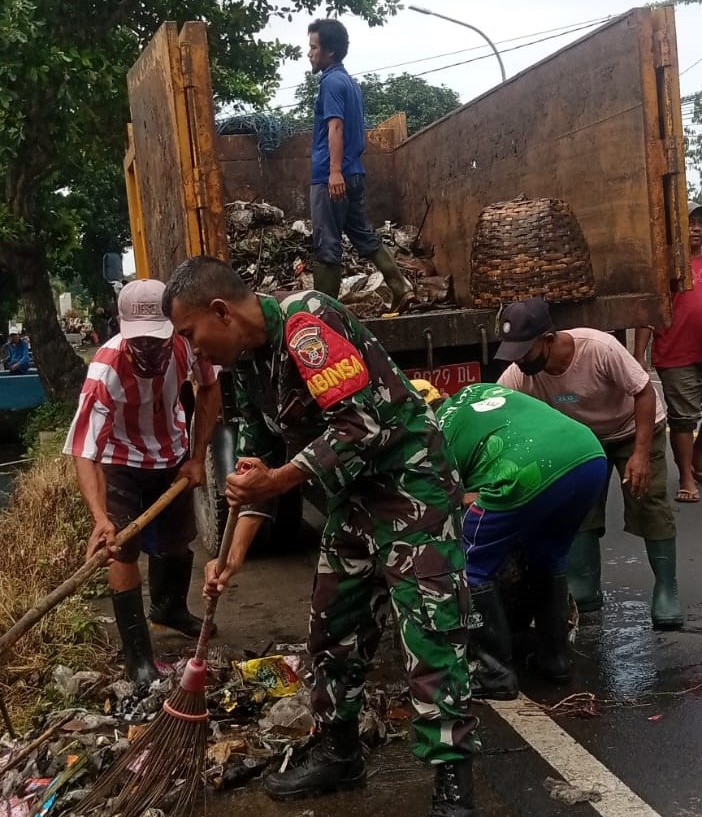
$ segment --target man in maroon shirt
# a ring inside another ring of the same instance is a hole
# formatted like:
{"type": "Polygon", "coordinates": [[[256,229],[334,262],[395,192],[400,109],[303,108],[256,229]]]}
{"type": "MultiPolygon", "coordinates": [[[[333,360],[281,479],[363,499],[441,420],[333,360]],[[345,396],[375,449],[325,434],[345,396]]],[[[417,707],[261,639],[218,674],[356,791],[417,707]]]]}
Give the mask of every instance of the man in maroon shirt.
{"type": "Polygon", "coordinates": [[[653,333],[652,362],[660,377],[666,403],[671,446],[679,474],[679,488],[675,497],[678,502],[698,502],[700,497],[697,482],[702,481],[702,436],[693,437],[702,413],[702,205],[691,200],[688,204],[690,228],[690,245],[693,289],[673,295],[673,324],[667,329],[636,328],[635,357],[644,366],[646,348],[653,333]]]}

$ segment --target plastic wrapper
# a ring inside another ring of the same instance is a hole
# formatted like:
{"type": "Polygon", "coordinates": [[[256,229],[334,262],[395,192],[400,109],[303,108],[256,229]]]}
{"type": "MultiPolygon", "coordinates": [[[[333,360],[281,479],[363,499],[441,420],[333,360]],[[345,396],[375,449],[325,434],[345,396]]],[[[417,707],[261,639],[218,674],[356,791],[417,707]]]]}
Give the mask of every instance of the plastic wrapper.
{"type": "Polygon", "coordinates": [[[273,655],[241,662],[237,666],[245,682],[258,685],[265,689],[270,697],[277,698],[287,697],[295,694],[301,688],[301,682],[297,675],[281,655],[273,655]]]}

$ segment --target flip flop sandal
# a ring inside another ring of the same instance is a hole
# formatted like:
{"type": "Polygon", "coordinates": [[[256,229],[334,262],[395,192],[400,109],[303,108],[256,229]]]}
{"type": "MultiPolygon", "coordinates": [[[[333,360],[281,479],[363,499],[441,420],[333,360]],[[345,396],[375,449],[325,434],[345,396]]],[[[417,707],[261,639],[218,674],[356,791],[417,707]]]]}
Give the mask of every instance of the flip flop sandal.
{"type": "Polygon", "coordinates": [[[679,489],[675,496],[675,501],[681,503],[695,503],[699,501],[700,497],[699,492],[695,491],[691,491],[686,489],[679,489]]]}

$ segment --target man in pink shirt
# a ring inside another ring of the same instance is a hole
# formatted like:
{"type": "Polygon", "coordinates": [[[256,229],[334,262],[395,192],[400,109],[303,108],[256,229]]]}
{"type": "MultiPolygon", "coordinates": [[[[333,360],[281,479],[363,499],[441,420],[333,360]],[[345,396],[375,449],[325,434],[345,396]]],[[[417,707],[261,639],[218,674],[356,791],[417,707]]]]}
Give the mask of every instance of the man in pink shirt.
{"type": "MultiPolygon", "coordinates": [[[[675,497],[678,502],[698,502],[700,497],[696,482],[702,481],[702,435],[698,435],[695,442],[694,433],[700,420],[702,403],[702,205],[693,201],[688,202],[691,263],[693,286],[692,290],[676,293],[673,297],[673,321],[670,327],[653,331],[652,363],[660,377],[667,407],[671,446],[679,474],[679,488],[675,497]]],[[[652,328],[636,328],[635,357],[645,369],[645,352],[652,333],[652,328]]]]}
{"type": "MultiPolygon", "coordinates": [[[[676,533],[672,510],[667,493],[665,412],[646,372],[617,340],[604,332],[586,328],[555,331],[548,306],[542,298],[509,304],[500,318],[501,344],[495,357],[512,362],[498,381],[502,385],[538,398],[590,428],[602,443],[611,471],[615,466],[621,479],[624,502],[625,531],[644,537],[649,560],[655,579],[651,611],[653,626],[658,629],[680,629],[684,619],[678,596],[676,577],[676,533]]],[[[599,538],[604,534],[606,491],[584,521],[570,551],[568,569],[569,587],[582,613],[602,607],[599,538]]]]}

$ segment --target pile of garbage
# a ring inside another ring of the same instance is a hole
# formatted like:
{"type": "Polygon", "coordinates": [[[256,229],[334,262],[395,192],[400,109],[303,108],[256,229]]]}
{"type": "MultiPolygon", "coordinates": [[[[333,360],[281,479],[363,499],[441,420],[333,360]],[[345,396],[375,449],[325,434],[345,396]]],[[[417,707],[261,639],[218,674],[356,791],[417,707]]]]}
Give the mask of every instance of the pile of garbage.
{"type": "MultiPolygon", "coordinates": [[[[259,292],[292,291],[313,288],[312,263],[312,230],[310,221],[287,219],[281,209],[267,203],[235,201],[226,206],[225,213],[232,264],[251,288],[259,292]]],[[[412,225],[398,226],[387,220],[377,232],[414,288],[418,299],[412,310],[421,312],[442,308],[455,308],[451,277],[439,274],[427,252],[421,246],[418,228],[412,225]]],[[[342,281],[339,299],[360,318],[380,317],[388,312],[392,296],[381,275],[369,260],[358,257],[345,234],[342,245],[345,276],[342,281]]]]}
{"type": "MultiPolygon", "coordinates": [[[[70,705],[52,713],[23,737],[13,740],[6,734],[0,739],[0,817],[26,817],[76,814],[77,805],[99,778],[153,720],[177,684],[187,659],[181,658],[174,664],[157,663],[162,677],[143,690],[122,677],[110,678],[95,672],[74,672],[60,665],[53,669],[53,690],[70,705]]],[[[310,709],[310,672],[303,659],[304,644],[272,644],[273,654],[241,660],[231,657],[226,648],[214,648],[208,661],[209,671],[207,702],[209,717],[209,734],[204,785],[207,791],[239,788],[271,766],[279,770],[308,744],[314,724],[310,709]]],[[[361,738],[369,748],[394,737],[405,737],[410,717],[407,690],[400,684],[368,689],[361,719],[361,738]]],[[[161,809],[151,809],[150,817],[160,817],[161,809]]],[[[175,803],[178,793],[177,784],[171,795],[175,803]]]]}

